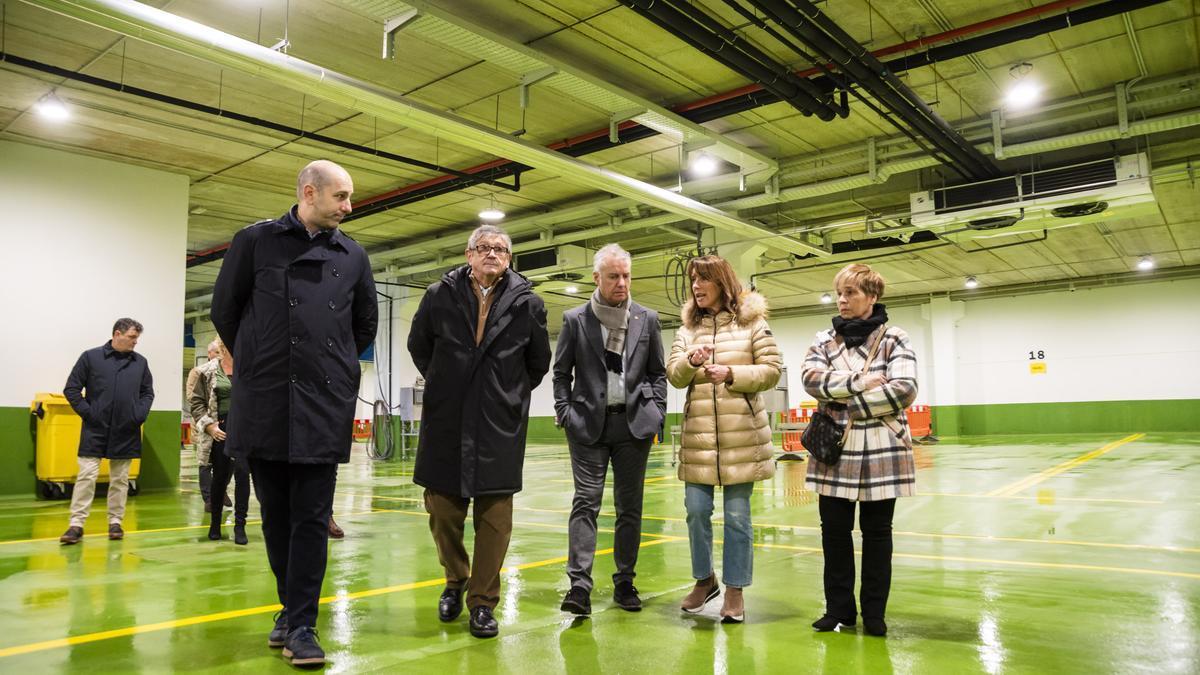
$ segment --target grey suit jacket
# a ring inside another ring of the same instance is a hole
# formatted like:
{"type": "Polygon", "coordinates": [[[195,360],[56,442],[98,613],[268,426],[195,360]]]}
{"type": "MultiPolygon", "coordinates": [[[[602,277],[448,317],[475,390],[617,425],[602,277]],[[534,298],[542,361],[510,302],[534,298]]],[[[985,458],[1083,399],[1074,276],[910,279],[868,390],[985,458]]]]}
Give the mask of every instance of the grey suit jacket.
{"type": "MultiPolygon", "coordinates": [[[[588,303],[564,312],[562,330],[558,339],[553,374],[556,420],[565,429],[569,441],[590,444],[600,439],[606,416],[607,380],[601,324],[588,303]]],[[[659,317],[656,312],[631,301],[625,345],[625,385],[626,417],[632,437],[645,440],[661,433],[666,409],[667,383],[659,317]]]]}

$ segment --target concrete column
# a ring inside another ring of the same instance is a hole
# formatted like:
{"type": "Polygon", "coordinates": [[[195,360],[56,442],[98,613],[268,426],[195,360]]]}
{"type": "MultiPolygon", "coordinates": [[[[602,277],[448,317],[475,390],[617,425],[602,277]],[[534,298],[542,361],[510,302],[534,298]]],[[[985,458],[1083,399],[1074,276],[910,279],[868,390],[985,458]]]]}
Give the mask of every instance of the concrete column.
{"type": "Polygon", "coordinates": [[[722,231],[716,231],[716,242],[719,255],[730,263],[742,283],[748,286],[751,276],[758,271],[758,259],[766,251],[767,247],[752,241],[747,241],[739,236],[722,231]]]}

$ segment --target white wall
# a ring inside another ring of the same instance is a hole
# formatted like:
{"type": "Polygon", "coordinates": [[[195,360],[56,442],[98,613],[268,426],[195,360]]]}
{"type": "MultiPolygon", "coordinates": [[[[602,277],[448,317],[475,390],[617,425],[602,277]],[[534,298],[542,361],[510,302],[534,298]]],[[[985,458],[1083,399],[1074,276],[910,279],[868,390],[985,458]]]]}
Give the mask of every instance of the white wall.
{"type": "MultiPolygon", "coordinates": [[[[963,302],[962,316],[953,321],[955,353],[933,353],[929,305],[890,308],[890,323],[907,331],[918,359],[918,404],[975,404],[1200,398],[1200,279],[963,302]],[[954,388],[934,395],[934,368],[956,367],[956,376],[942,386],[954,388]],[[1029,351],[1045,352],[1046,375],[1029,374],[1029,351]]],[[[831,315],[770,319],[771,326],[788,368],[790,406],[799,406],[807,400],[800,378],[804,354],[818,331],[829,328],[831,315]]],[[[406,350],[407,330],[420,293],[414,291],[404,303],[397,302],[394,340],[395,386],[410,386],[417,373],[406,350]]],[[[549,374],[532,395],[531,416],[553,416],[552,380],[549,374]]],[[[669,390],[669,411],[681,410],[682,391],[669,390]]],[[[668,354],[675,332],[663,331],[664,349],[668,354]]]]}
{"type": "Polygon", "coordinates": [[[966,302],[965,315],[957,322],[958,404],[968,404],[1200,398],[1200,280],[1192,280],[1100,288],[1079,291],[966,302]],[[1030,374],[1029,351],[1044,351],[1046,374],[1030,374]]]}
{"type": "Polygon", "coordinates": [[[155,382],[154,410],[180,410],[181,394],[182,307],[184,295],[188,189],[187,177],[26,145],[0,141],[0,231],[3,235],[0,270],[3,314],[8,319],[0,372],[0,406],[27,406],[36,392],[60,392],[80,352],[108,341],[114,320],[128,315],[146,327],[136,350],[148,358],[155,382]]]}

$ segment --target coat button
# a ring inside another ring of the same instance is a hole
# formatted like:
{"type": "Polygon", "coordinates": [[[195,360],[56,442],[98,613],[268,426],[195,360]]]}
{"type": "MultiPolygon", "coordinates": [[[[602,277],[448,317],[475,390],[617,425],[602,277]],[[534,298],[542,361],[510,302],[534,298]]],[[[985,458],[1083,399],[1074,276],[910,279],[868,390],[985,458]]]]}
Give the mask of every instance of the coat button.
{"type": "Polygon", "coordinates": [[[290,339],[291,344],[294,345],[298,344],[299,340],[299,338],[293,335],[290,339]]]}
{"type": "Polygon", "coordinates": [[[297,306],[298,302],[296,298],[295,299],[294,297],[289,299],[289,306],[293,307],[297,306]]]}
{"type": "Polygon", "coordinates": [[[328,306],[331,310],[335,309],[336,306],[334,301],[330,300],[328,304],[328,306]]]}
{"type": "Polygon", "coordinates": [[[327,347],[332,348],[333,344],[333,340],[331,338],[327,338],[326,342],[327,346],[327,347]]]}
{"type": "Polygon", "coordinates": [[[339,271],[335,268],[333,268],[332,271],[332,275],[335,277],[340,277],[340,275],[339,271]]]}
{"type": "Polygon", "coordinates": [[[290,382],[294,384],[296,383],[298,379],[296,375],[291,375],[290,378],[290,382]]]}
{"type": "Polygon", "coordinates": [[[326,377],[325,380],[324,379],[326,385],[327,385],[331,384],[332,381],[330,377],[326,377]]]}

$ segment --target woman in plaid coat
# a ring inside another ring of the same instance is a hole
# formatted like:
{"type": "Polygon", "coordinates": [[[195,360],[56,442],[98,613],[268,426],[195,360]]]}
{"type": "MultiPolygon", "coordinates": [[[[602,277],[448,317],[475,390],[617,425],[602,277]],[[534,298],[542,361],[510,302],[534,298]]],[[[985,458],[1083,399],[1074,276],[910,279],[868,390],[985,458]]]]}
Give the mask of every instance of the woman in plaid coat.
{"type": "Polygon", "coordinates": [[[906,333],[901,328],[888,326],[885,306],[877,303],[884,293],[884,280],[866,264],[850,264],[835,276],[839,315],[833,319],[833,329],[820,332],[807,352],[802,376],[804,388],[837,423],[852,425],[838,463],[828,466],[811,457],[805,486],[818,493],[824,557],[825,615],[812,624],[815,629],[823,632],[854,625],[858,614],[853,593],[855,578],[852,530],[856,503],[860,503],[860,528],[863,534],[862,578],[860,597],[865,632],[879,636],[886,635],[885,611],[891,580],[892,520],[897,497],[915,495],[915,463],[905,410],[917,396],[916,359],[906,333]],[[863,369],[876,341],[880,341],[869,367],[863,369]]]}

